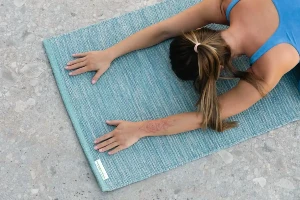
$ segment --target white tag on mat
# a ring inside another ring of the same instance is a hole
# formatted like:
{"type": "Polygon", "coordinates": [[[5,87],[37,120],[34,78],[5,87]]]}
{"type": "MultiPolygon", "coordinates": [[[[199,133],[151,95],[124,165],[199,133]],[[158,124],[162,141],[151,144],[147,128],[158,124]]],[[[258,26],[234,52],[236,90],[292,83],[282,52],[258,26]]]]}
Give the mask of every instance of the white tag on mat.
{"type": "Polygon", "coordinates": [[[101,160],[99,159],[95,161],[95,164],[103,180],[109,179],[108,178],[108,176],[105,169],[102,164],[101,160]]]}

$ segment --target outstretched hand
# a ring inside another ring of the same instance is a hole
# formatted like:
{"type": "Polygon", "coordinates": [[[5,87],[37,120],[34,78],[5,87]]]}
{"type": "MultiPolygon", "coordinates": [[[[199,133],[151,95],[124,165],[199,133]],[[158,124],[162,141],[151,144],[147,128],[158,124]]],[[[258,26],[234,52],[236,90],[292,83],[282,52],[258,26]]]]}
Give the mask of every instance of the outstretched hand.
{"type": "Polygon", "coordinates": [[[95,84],[102,74],[110,67],[111,63],[113,60],[111,53],[109,51],[103,50],[105,51],[94,51],[76,54],[71,55],[76,59],[74,60],[69,62],[65,68],[65,69],[70,70],[75,70],[71,72],[70,71],[69,75],[77,75],[90,71],[98,71],[95,75],[92,80],[92,84],[95,84]]]}
{"type": "Polygon", "coordinates": [[[141,129],[143,125],[143,122],[134,122],[119,120],[115,120],[111,121],[106,121],[107,124],[117,126],[113,131],[102,136],[94,140],[95,145],[94,149],[101,151],[99,152],[104,152],[113,148],[115,148],[108,153],[110,154],[114,154],[131,146],[135,143],[142,137],[141,134],[143,132],[141,129]]]}

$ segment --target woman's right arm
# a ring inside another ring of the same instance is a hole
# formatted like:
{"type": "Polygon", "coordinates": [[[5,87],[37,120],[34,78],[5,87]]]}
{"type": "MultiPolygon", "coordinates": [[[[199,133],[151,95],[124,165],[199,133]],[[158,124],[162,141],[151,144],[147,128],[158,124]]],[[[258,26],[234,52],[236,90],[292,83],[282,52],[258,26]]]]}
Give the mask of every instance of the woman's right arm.
{"type": "Polygon", "coordinates": [[[115,45],[108,49],[114,59],[130,52],[141,49],[153,46],[165,40],[182,34],[182,32],[187,32],[206,25],[210,23],[214,23],[225,24],[227,23],[225,15],[222,14],[221,10],[222,0],[203,0],[202,2],[198,3],[191,7],[174,16],[160,22],[156,24],[150,26],[132,35],[115,45]]]}
{"type": "Polygon", "coordinates": [[[76,70],[70,73],[70,75],[76,75],[84,73],[88,71],[97,71],[97,72],[92,81],[93,85],[97,81],[102,74],[109,68],[112,61],[121,56],[133,51],[146,48],[157,44],[165,40],[179,35],[185,32],[204,26],[210,23],[220,23],[218,24],[226,23],[226,18],[222,13],[222,0],[203,0],[203,1],[185,10],[180,13],[158,23],[150,26],[130,36],[111,47],[103,51],[97,51],[75,54],[73,56],[78,59],[69,62],[66,68],[68,70],[76,70]]]}

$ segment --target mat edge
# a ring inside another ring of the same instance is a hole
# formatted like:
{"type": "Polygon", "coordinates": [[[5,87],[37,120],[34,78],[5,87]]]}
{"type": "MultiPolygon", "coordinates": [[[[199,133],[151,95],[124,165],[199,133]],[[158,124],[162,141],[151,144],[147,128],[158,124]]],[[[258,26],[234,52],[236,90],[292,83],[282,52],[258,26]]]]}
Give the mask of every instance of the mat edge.
{"type": "Polygon", "coordinates": [[[69,97],[66,92],[65,94],[66,89],[64,88],[64,84],[60,84],[60,79],[58,78],[59,74],[56,68],[58,67],[56,61],[56,60],[52,55],[52,50],[51,45],[48,44],[48,43],[50,39],[47,39],[43,41],[43,45],[45,49],[50,63],[50,67],[51,67],[54,73],[55,78],[60,94],[61,97],[65,105],[68,114],[71,120],[73,126],[75,130],[75,133],[78,138],[83,150],[85,155],[88,160],[89,165],[90,165],[98,183],[100,186],[103,192],[110,191],[107,185],[102,179],[99,174],[98,170],[97,170],[95,165],[91,164],[95,162],[94,161],[93,159],[88,152],[87,147],[88,149],[88,145],[84,138],[82,138],[82,132],[79,124],[74,112],[72,107],[69,103],[69,97]]]}
{"type": "MultiPolygon", "coordinates": [[[[283,124],[269,129],[264,132],[260,132],[262,133],[253,137],[247,138],[234,143],[229,146],[219,146],[219,148],[209,152],[205,152],[201,157],[194,158],[187,162],[183,162],[179,163],[178,164],[177,166],[173,166],[154,173],[145,178],[141,179],[131,183],[129,184],[134,184],[150,178],[157,175],[173,170],[179,167],[184,166],[190,163],[204,158],[213,154],[215,154],[221,151],[221,150],[225,150],[236,146],[249,140],[260,137],[263,135],[267,134],[274,130],[281,128],[290,124],[296,122],[300,120],[300,118],[298,118],[291,121],[287,122],[286,122],[283,124]]],[[[129,185],[124,185],[126,186],[118,187],[111,190],[114,190],[122,188],[126,187],[129,185]]]]}

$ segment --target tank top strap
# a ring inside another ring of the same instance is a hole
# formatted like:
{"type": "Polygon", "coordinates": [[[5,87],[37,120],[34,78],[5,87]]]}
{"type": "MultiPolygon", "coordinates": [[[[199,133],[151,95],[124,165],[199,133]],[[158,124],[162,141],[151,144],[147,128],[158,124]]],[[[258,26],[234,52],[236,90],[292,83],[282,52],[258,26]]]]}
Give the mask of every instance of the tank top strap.
{"type": "Polygon", "coordinates": [[[285,36],[285,32],[283,27],[282,27],[280,23],[278,27],[276,30],[267,40],[263,45],[259,47],[257,51],[250,57],[250,65],[251,65],[256,61],[263,55],[272,48],[277,45],[283,43],[290,43],[285,36]]]}
{"type": "Polygon", "coordinates": [[[232,0],[228,6],[226,10],[226,17],[229,22],[230,20],[229,16],[232,9],[239,1],[240,0],[232,0]]]}

